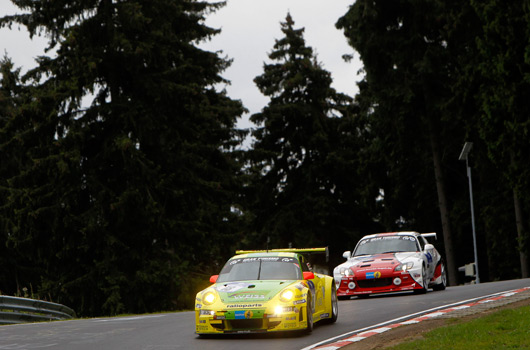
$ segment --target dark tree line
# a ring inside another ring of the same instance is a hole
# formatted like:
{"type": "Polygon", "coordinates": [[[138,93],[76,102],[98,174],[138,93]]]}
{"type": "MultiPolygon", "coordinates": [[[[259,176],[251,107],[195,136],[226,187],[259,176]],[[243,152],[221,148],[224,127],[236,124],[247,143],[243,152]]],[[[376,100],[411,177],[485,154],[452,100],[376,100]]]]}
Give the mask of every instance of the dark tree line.
{"type": "Polygon", "coordinates": [[[0,293],[20,295],[27,288],[34,296],[68,304],[80,315],[105,315],[191,308],[193,295],[235,250],[295,246],[330,246],[332,267],[364,234],[397,230],[438,231],[439,239],[435,244],[444,252],[451,284],[463,282],[456,268],[473,260],[470,208],[465,164],[457,159],[464,142],[474,142],[471,158],[481,281],[528,277],[529,176],[528,93],[530,7],[528,3],[424,0],[355,1],[336,24],[363,62],[365,75],[354,98],[333,90],[330,72],[325,71],[290,14],[281,25],[282,37],[277,39],[261,75],[253,80],[270,103],[251,117],[253,142],[249,149],[240,149],[247,130],[238,130],[234,124],[246,109],[217,88],[230,61],[197,45],[220,32],[203,24],[208,13],[224,5],[191,0],[65,1],[17,0],[12,2],[28,14],[0,18],[1,26],[24,25],[32,35],[45,34],[53,54],[38,57],[37,67],[23,74],[7,55],[0,61],[0,264],[0,293]]]}

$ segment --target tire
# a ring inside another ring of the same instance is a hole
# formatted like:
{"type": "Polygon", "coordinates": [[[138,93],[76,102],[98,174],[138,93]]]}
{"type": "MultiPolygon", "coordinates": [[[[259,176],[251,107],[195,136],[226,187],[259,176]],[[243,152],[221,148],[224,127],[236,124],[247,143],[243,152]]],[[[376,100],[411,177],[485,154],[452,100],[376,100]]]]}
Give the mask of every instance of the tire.
{"type": "Polygon", "coordinates": [[[441,267],[441,283],[437,284],[436,283],[433,287],[433,290],[437,291],[441,291],[446,289],[447,283],[447,277],[445,267],[443,263],[443,262],[440,263],[441,267]]]}
{"type": "Polygon", "coordinates": [[[307,333],[311,333],[313,329],[313,315],[312,302],[311,298],[308,298],[307,303],[306,311],[306,315],[307,325],[305,331],[307,333]]]}
{"type": "Polygon", "coordinates": [[[331,317],[325,320],[325,323],[333,323],[337,321],[338,315],[338,298],[336,294],[336,288],[334,284],[332,285],[331,298],[331,317]]]}

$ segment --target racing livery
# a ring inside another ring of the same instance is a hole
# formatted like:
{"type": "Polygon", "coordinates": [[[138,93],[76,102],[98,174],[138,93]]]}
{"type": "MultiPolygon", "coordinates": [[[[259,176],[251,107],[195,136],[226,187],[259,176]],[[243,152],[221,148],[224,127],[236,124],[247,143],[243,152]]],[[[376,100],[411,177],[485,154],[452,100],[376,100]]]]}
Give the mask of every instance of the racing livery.
{"type": "Polygon", "coordinates": [[[347,251],[342,256],[348,260],[334,268],[333,273],[337,290],[337,296],[342,299],[355,295],[362,296],[378,293],[405,291],[413,291],[419,293],[426,293],[427,289],[442,290],[446,289],[446,273],[444,264],[441,256],[432,244],[427,243],[426,237],[436,237],[436,233],[400,232],[365,235],[357,244],[353,252],[347,251]]]}
{"type": "Polygon", "coordinates": [[[196,334],[202,335],[211,334],[269,332],[301,330],[312,332],[314,322],[322,321],[335,322],[338,315],[336,288],[332,277],[312,272],[310,266],[303,253],[327,252],[327,248],[320,248],[294,249],[277,249],[265,251],[236,251],[236,255],[229,259],[222,269],[219,275],[215,275],[210,278],[211,286],[197,293],[195,307],[196,334]]]}

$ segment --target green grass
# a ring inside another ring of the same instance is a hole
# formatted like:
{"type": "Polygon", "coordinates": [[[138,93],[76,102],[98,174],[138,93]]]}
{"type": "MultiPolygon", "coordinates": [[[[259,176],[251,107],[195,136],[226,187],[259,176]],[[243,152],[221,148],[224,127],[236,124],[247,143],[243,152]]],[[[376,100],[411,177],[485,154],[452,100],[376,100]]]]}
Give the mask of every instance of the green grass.
{"type": "Polygon", "coordinates": [[[496,350],[499,349],[530,349],[530,306],[499,311],[484,317],[478,318],[468,322],[459,322],[456,318],[451,321],[453,324],[436,329],[425,334],[423,339],[403,343],[387,349],[398,350],[414,350],[459,349],[463,350],[486,349],[496,350]]]}

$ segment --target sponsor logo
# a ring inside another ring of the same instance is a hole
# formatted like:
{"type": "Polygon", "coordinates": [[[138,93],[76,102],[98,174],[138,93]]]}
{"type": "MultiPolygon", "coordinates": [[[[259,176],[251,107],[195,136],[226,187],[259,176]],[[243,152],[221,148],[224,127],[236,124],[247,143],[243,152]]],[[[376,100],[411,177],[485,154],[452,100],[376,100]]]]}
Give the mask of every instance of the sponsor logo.
{"type": "Polygon", "coordinates": [[[331,317],[330,316],[330,314],[328,313],[323,313],[325,314],[321,314],[320,318],[322,319],[327,318],[331,317]]]}
{"type": "Polygon", "coordinates": [[[306,303],[306,299],[301,299],[303,300],[298,300],[293,302],[294,305],[306,303]]]}
{"type": "Polygon", "coordinates": [[[255,303],[253,304],[232,304],[225,306],[228,308],[254,308],[261,307],[264,305],[260,303],[255,303]]]}
{"type": "Polygon", "coordinates": [[[215,286],[215,290],[216,289],[220,292],[225,292],[227,293],[234,292],[243,288],[247,288],[248,286],[248,284],[244,283],[227,283],[229,284],[219,285],[215,286]]]}
{"type": "Polygon", "coordinates": [[[367,280],[368,279],[376,279],[381,277],[381,273],[380,271],[376,271],[374,272],[367,272],[365,276],[367,280]]]}
{"type": "Polygon", "coordinates": [[[229,298],[238,299],[265,299],[265,295],[261,294],[252,294],[250,293],[255,293],[255,291],[252,292],[246,291],[242,292],[241,292],[229,295],[229,298]]]}

